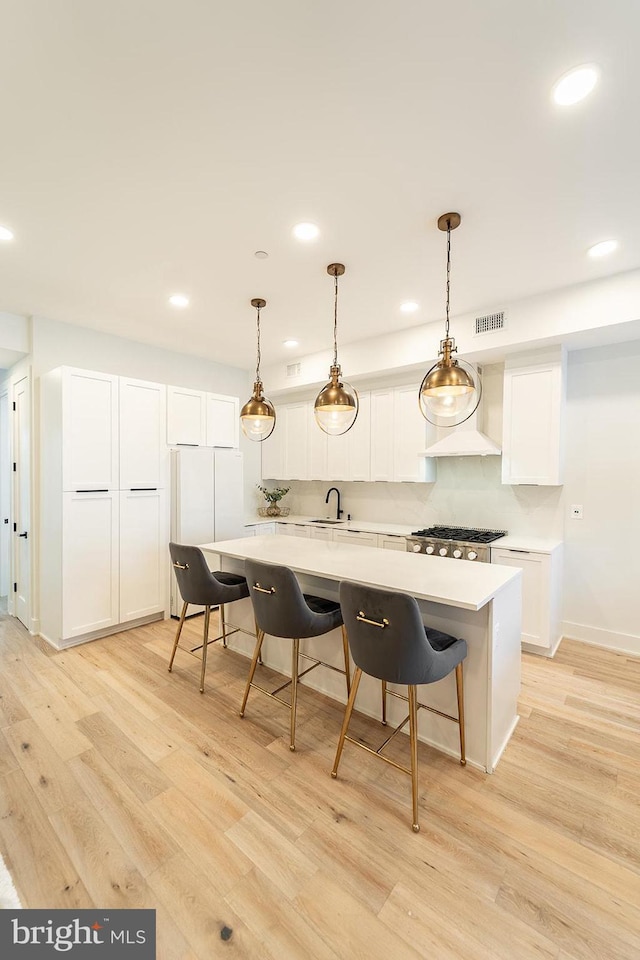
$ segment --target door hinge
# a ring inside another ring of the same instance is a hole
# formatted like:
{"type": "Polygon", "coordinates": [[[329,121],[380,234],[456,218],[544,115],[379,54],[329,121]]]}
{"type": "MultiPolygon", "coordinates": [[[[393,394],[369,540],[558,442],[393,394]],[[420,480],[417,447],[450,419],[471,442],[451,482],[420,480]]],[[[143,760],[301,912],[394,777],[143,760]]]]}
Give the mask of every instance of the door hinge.
{"type": "Polygon", "coordinates": [[[17,592],[17,584],[18,583],[14,582],[13,587],[14,593],[17,592]]]}

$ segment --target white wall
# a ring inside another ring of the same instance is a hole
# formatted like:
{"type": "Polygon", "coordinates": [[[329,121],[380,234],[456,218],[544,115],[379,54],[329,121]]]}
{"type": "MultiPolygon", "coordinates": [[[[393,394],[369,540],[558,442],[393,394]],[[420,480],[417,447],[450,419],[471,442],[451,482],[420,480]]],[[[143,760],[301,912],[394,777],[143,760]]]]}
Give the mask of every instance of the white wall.
{"type": "Polygon", "coordinates": [[[569,354],[565,502],[565,532],[563,632],[567,636],[640,654],[640,601],[638,593],[640,582],[640,343],[634,342],[580,351],[569,354]],[[583,520],[568,519],[570,504],[583,504],[583,520]]]}

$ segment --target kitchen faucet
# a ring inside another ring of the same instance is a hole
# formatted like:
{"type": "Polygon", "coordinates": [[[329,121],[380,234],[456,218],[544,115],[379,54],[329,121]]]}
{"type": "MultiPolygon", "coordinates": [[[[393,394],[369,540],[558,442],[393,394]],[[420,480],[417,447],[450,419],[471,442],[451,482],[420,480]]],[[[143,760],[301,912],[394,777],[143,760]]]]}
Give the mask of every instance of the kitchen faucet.
{"type": "Polygon", "coordinates": [[[337,505],[336,520],[340,520],[340,518],[343,512],[341,508],[340,503],[341,499],[339,490],[335,487],[331,487],[328,491],[326,496],[325,503],[328,504],[330,495],[334,490],[337,495],[337,505]]]}

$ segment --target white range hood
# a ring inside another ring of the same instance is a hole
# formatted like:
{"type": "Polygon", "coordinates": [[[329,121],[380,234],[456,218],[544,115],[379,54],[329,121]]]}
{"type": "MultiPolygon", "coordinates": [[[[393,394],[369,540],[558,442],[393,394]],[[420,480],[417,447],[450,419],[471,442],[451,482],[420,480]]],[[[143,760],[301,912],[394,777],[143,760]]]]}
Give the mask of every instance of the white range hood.
{"type": "Polygon", "coordinates": [[[450,428],[438,427],[437,432],[439,439],[425,450],[424,455],[428,457],[501,455],[501,447],[481,431],[482,421],[483,398],[473,414],[463,423],[458,426],[450,428]]]}

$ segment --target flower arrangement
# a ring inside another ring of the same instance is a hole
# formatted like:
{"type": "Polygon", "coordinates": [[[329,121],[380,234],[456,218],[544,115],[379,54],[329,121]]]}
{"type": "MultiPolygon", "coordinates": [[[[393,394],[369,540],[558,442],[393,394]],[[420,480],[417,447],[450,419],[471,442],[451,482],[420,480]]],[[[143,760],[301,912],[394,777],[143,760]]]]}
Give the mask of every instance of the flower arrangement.
{"type": "Polygon", "coordinates": [[[260,515],[274,517],[281,516],[285,516],[289,513],[289,508],[282,508],[278,506],[279,501],[289,492],[290,488],[277,487],[271,490],[258,484],[258,488],[269,505],[261,510],[259,510],[260,515]]]}

